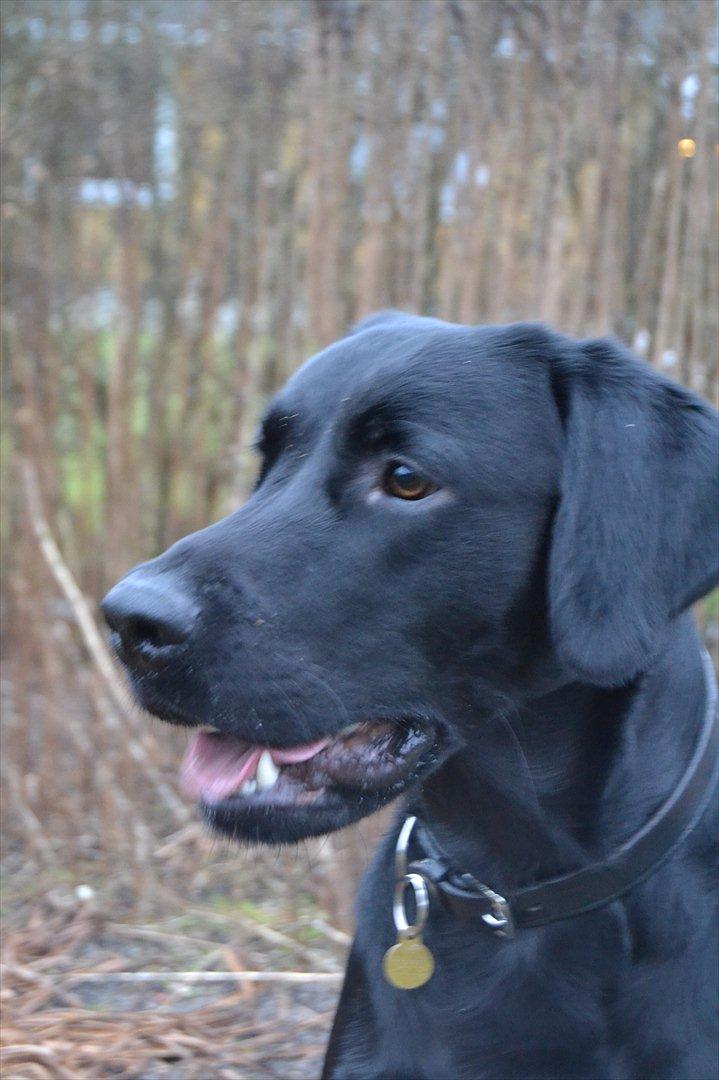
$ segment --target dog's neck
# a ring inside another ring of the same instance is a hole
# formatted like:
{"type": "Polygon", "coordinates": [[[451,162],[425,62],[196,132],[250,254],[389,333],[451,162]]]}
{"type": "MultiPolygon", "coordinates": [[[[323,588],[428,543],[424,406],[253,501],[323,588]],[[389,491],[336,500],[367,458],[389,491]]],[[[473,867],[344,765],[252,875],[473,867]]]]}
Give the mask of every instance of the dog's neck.
{"type": "Polygon", "coordinates": [[[685,616],[674,625],[668,644],[651,669],[630,686],[615,691],[571,683],[549,694],[478,715],[470,747],[457,754],[423,786],[420,811],[441,847],[458,868],[471,872],[500,892],[576,868],[606,853],[638,829],[671,792],[686,767],[701,729],[706,693],[701,656],[693,627],[685,616]]]}

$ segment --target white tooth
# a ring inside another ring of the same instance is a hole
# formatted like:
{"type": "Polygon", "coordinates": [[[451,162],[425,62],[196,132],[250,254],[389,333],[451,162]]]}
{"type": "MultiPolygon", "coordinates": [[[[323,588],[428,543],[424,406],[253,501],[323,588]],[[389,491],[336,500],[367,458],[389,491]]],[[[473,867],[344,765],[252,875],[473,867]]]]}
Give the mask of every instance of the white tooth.
{"type": "Polygon", "coordinates": [[[257,789],[257,782],[253,777],[244,781],[239,790],[241,794],[249,795],[255,793],[257,789]]]}
{"type": "Polygon", "coordinates": [[[266,790],[272,787],[276,781],[279,775],[279,770],[272,759],[270,752],[267,750],[262,753],[257,766],[256,775],[257,788],[261,791],[266,790]]]}

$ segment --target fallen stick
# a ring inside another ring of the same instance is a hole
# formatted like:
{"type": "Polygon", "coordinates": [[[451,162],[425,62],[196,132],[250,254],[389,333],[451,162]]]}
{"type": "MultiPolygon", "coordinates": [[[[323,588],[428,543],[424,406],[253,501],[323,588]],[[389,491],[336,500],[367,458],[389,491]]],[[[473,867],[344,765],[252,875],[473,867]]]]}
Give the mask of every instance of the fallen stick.
{"type": "Polygon", "coordinates": [[[215,949],[219,946],[226,947],[226,943],[181,933],[175,933],[160,931],[144,926],[135,926],[114,922],[109,922],[104,925],[106,931],[119,936],[129,938],[176,942],[189,942],[207,948],[215,949]]]}
{"type": "Polygon", "coordinates": [[[325,961],[320,958],[315,957],[312,950],[289,936],[237,911],[232,916],[233,920],[249,932],[261,938],[270,944],[293,951],[311,962],[319,963],[325,968],[334,972],[336,968],[334,961],[325,961]]]}
{"type": "Polygon", "coordinates": [[[172,971],[94,972],[77,972],[60,974],[56,977],[63,982],[119,982],[123,983],[174,982],[189,984],[208,984],[230,982],[295,984],[308,983],[325,983],[334,985],[339,983],[343,978],[342,973],[281,971],[253,971],[172,971]]]}
{"type": "Polygon", "coordinates": [[[309,920],[309,925],[326,936],[330,940],[335,943],[344,947],[351,945],[353,940],[351,935],[330,925],[324,920],[320,918],[313,918],[309,920]]]}

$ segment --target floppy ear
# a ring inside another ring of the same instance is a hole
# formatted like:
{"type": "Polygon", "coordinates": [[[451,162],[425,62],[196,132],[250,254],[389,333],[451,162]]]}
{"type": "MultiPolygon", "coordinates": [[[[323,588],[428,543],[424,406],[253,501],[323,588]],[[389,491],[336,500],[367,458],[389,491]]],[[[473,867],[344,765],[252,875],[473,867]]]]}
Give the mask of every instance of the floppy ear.
{"type": "Polygon", "coordinates": [[[584,342],[552,363],[552,377],[565,428],[566,442],[559,501],[550,545],[548,591],[550,627],[557,654],[583,680],[602,685],[621,685],[643,670],[658,649],[670,620],[709,590],[719,576],[717,415],[705,402],[660,375],[611,340],[584,342]]]}

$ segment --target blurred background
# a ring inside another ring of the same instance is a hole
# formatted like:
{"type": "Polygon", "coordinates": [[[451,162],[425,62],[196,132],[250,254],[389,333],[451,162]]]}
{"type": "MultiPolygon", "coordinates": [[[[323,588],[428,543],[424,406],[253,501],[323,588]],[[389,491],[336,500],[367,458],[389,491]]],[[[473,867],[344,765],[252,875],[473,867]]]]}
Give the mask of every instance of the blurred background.
{"type": "MultiPolygon", "coordinates": [[[[185,737],[132,711],[97,620],[97,599],[126,568],[239,505],[255,477],[252,434],[265,399],[301,361],[371,310],[392,306],[466,322],[541,319],[576,335],[615,333],[656,366],[708,397],[715,396],[717,341],[717,26],[712,0],[2,0],[3,413],[2,418],[3,814],[4,1034],[7,1077],[295,1077],[316,1076],[350,930],[353,889],[381,824],[371,821],[330,840],[283,852],[239,851],[206,836],[175,782],[185,737]]],[[[710,646],[716,648],[715,597],[698,610],[710,646]]]]}

